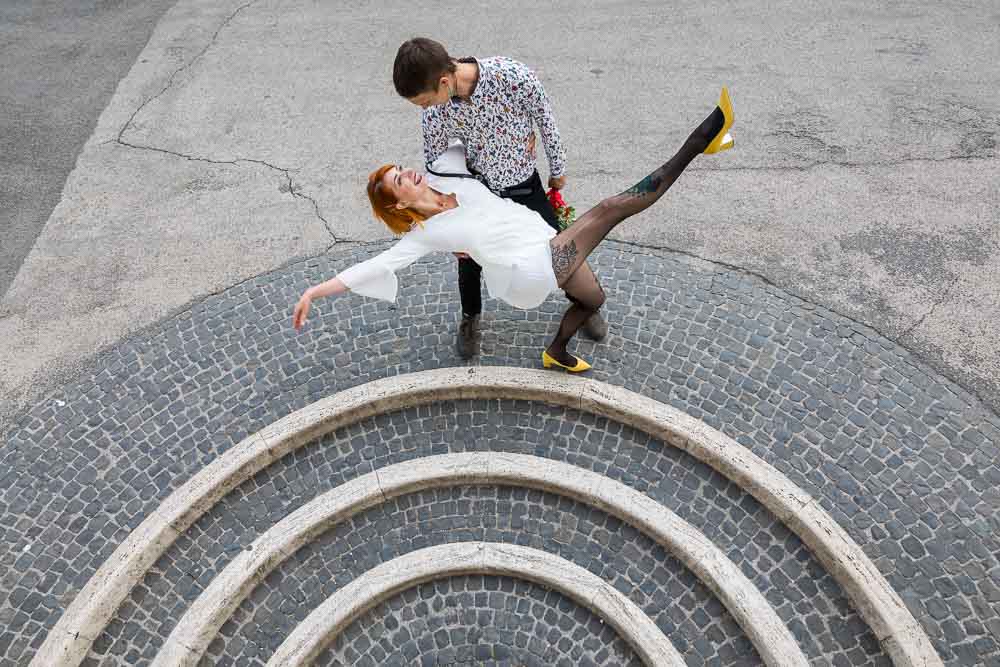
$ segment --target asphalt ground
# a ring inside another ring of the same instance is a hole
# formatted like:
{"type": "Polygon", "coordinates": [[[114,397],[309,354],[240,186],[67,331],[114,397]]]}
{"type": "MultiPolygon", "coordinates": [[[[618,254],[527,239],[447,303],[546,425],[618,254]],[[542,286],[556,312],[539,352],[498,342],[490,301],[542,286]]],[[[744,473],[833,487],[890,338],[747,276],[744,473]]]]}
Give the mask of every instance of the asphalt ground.
{"type": "Polygon", "coordinates": [[[3,0],[0,9],[0,151],[0,295],[6,292],[58,201],[67,177],[75,166],[77,155],[94,129],[97,119],[109,102],[119,81],[125,76],[147,42],[160,17],[176,0],[83,0],[69,3],[55,0],[3,0]]]}

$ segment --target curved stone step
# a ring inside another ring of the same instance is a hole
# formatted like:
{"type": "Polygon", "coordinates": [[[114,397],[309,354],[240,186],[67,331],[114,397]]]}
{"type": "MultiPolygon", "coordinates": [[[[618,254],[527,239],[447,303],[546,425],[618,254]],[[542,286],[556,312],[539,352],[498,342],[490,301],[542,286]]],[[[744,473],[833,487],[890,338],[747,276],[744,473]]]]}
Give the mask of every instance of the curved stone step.
{"type": "Polygon", "coordinates": [[[489,483],[537,488],[564,495],[601,508],[653,537],[709,586],[744,630],[767,665],[778,667],[809,664],[797,643],[760,592],[726,556],[700,532],[649,497],[607,477],[570,465],[534,456],[497,453],[438,455],[385,467],[326,492],[281,521],[254,542],[250,548],[240,553],[193,603],[169,637],[154,663],[154,667],[195,666],[220,628],[250,591],[286,558],[327,528],[359,511],[400,495],[442,486],[489,483]]]}
{"type": "Polygon", "coordinates": [[[179,533],[234,486],[279,457],[330,430],[386,410],[444,399],[501,397],[543,401],[591,411],[639,428],[678,446],[739,483],[791,527],[815,553],[843,587],[897,665],[937,665],[942,663],[921,628],[869,559],[825,511],[773,467],[727,437],[676,410],[629,391],[584,379],[512,368],[471,368],[428,371],[370,383],[318,402],[287,417],[241,442],[180,488],[123,543],[75,599],[45,641],[32,665],[79,664],[97,633],[106,624],[131,587],[179,533]]]}
{"type": "Polygon", "coordinates": [[[627,597],[590,572],[566,560],[543,551],[517,545],[472,542],[436,546],[416,551],[380,565],[337,592],[306,618],[284,642],[268,663],[269,667],[289,667],[310,663],[336,635],[356,617],[398,591],[436,578],[473,573],[488,573],[522,578],[549,586],[595,611],[617,630],[647,664],[656,667],[686,667],[685,661],[656,625],[627,597]]]}
{"type": "MultiPolygon", "coordinates": [[[[758,588],[792,632],[810,662],[844,657],[854,666],[884,667],[890,661],[840,588],[805,546],[757,501],[704,464],[646,434],[601,417],[539,402],[492,399],[449,401],[412,407],[371,417],[322,436],[262,470],[221,499],[180,537],[141,579],[93,645],[87,660],[106,666],[151,663],[187,609],[236,556],[273,525],[319,495],[374,470],[432,454],[498,452],[541,456],[605,475],[650,496],[707,535],[758,588]]],[[[764,665],[748,637],[714,594],[698,578],[651,537],[608,513],[567,497],[528,488],[486,484],[447,487],[404,495],[350,517],[316,538],[268,576],[223,626],[207,653],[215,665],[263,665],[298,620],[344,584],[382,562],[419,548],[454,541],[506,542],[547,550],[585,567],[629,595],[691,661],[724,665],[764,665]]]]}
{"type": "MultiPolygon", "coordinates": [[[[250,593],[216,635],[206,656],[221,666],[262,667],[298,622],[336,591],[379,564],[427,546],[474,541],[526,545],[554,554],[585,568],[625,594],[649,616],[690,664],[765,666],[744,631],[711,591],[652,538],[610,514],[563,496],[523,487],[465,485],[426,490],[399,496],[340,522],[288,558],[250,593]]],[[[857,614],[850,614],[868,640],[849,649],[815,652],[816,645],[835,624],[843,632],[850,628],[824,615],[816,637],[803,625],[795,636],[808,656],[843,656],[859,667],[886,667],[890,660],[880,651],[867,651],[878,643],[857,614]]],[[[782,603],[786,625],[794,607],[808,608],[807,614],[830,607],[810,605],[806,600],[793,605],[771,586],[768,601],[782,603]]],[[[156,648],[160,647],[194,598],[183,600],[178,614],[171,616],[156,648]]],[[[119,659],[127,641],[117,641],[118,650],[92,654],[99,664],[104,656],[123,667],[128,663],[119,659]]],[[[411,619],[395,611],[391,616],[405,628],[411,619]]],[[[143,653],[147,663],[155,659],[155,649],[143,653]]],[[[835,586],[826,572],[822,578],[835,586]]]]}
{"type": "MultiPolygon", "coordinates": [[[[465,575],[433,580],[389,597],[345,627],[316,658],[315,667],[382,667],[386,665],[472,665],[483,667],[577,667],[584,664],[594,667],[644,667],[643,662],[628,643],[596,614],[555,590],[521,579],[488,575],[465,575]]],[[[215,666],[226,667],[225,658],[213,654],[209,659],[215,666]]],[[[733,656],[747,657],[734,647],[733,656]]],[[[739,660],[749,666],[752,660],[739,660]]],[[[733,659],[720,664],[734,664],[733,659]]],[[[679,652],[681,647],[671,638],[679,652]]]]}

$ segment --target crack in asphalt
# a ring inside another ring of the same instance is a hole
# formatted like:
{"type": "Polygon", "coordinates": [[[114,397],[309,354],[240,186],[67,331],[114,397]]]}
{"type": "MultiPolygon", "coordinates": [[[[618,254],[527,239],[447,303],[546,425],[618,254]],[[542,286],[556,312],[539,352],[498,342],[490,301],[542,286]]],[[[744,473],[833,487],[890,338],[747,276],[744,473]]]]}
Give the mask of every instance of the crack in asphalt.
{"type": "Polygon", "coordinates": [[[218,36],[225,27],[241,12],[257,2],[257,0],[250,0],[252,1],[240,6],[225,19],[216,30],[210,40],[196,56],[173,72],[164,86],[160,91],[143,102],[133,113],[120,130],[117,139],[121,144],[121,139],[139,112],[143,110],[147,104],[157,99],[172,87],[175,77],[183,71],[187,69],[200,59],[214,44],[218,36]]]}
{"type": "Polygon", "coordinates": [[[289,193],[294,197],[307,200],[311,203],[316,216],[322,223],[332,242],[326,248],[327,252],[339,243],[351,242],[352,239],[338,236],[322,213],[317,201],[295,186],[291,175],[292,169],[281,167],[260,159],[248,158],[236,158],[229,160],[220,160],[187,154],[158,147],[133,143],[124,139],[125,134],[133,123],[137,115],[151,102],[157,99],[173,86],[175,78],[183,71],[189,68],[203,56],[215,43],[222,30],[241,12],[257,2],[253,0],[240,6],[221,23],[209,41],[196,56],[173,72],[162,89],[139,105],[120,130],[115,140],[117,144],[131,149],[155,152],[192,161],[218,165],[227,165],[238,166],[242,162],[258,164],[282,173],[287,180],[289,193]]]}
{"type": "Polygon", "coordinates": [[[182,153],[158,147],[135,144],[119,139],[115,142],[127,148],[161,153],[194,162],[202,162],[215,165],[239,166],[240,163],[250,163],[257,164],[282,173],[287,181],[288,191],[293,197],[303,199],[311,203],[315,215],[322,223],[332,242],[326,248],[327,252],[339,243],[357,242],[353,239],[337,235],[328,221],[322,213],[316,200],[296,186],[292,178],[293,169],[272,164],[264,160],[252,158],[236,158],[229,160],[220,160],[182,153]]]}
{"type": "MultiPolygon", "coordinates": [[[[732,173],[745,172],[781,172],[790,171],[803,172],[826,166],[841,167],[847,169],[874,167],[893,167],[916,163],[943,163],[956,161],[965,162],[980,160],[988,161],[997,159],[997,155],[957,155],[941,157],[910,157],[893,160],[873,161],[815,161],[800,165],[743,166],[729,167],[693,167],[691,171],[732,173]]],[[[600,176],[611,176],[617,178],[625,178],[625,171],[612,171],[598,168],[580,172],[581,176],[595,175],[600,176]]]]}
{"type": "Polygon", "coordinates": [[[956,276],[948,286],[944,290],[941,296],[931,304],[930,308],[912,324],[904,330],[899,339],[906,338],[918,327],[943,303],[950,297],[952,289],[956,286],[960,278],[956,276]]]}
{"type": "Polygon", "coordinates": [[[312,204],[316,217],[320,219],[333,242],[326,247],[325,251],[327,252],[339,243],[352,242],[356,240],[345,237],[339,237],[335,232],[327,219],[322,214],[318,202],[312,197],[300,190],[296,189],[289,170],[283,169],[269,165],[268,166],[283,171],[288,181],[289,192],[295,197],[304,199],[308,201],[312,204]]]}
{"type": "Polygon", "coordinates": [[[942,163],[958,161],[966,162],[978,160],[992,160],[997,158],[993,155],[954,155],[942,157],[910,157],[893,160],[871,161],[838,161],[834,160],[816,161],[801,165],[754,166],[746,167],[723,167],[707,169],[704,171],[723,172],[798,171],[802,172],[812,170],[819,167],[833,166],[845,168],[892,167],[916,163],[942,163]]]}

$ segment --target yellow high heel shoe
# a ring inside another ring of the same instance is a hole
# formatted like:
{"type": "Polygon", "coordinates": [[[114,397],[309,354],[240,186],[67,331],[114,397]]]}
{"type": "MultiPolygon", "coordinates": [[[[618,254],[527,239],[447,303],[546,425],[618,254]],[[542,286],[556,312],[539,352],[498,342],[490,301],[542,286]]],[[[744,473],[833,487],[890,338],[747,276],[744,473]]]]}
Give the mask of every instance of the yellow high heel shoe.
{"type": "Polygon", "coordinates": [[[720,96],[718,107],[722,110],[725,119],[723,127],[709,145],[703,152],[706,154],[718,153],[733,147],[734,143],[732,136],[728,132],[734,121],[734,114],[727,87],[723,87],[720,96]]]}
{"type": "Polygon", "coordinates": [[[577,362],[572,366],[565,365],[548,354],[546,350],[543,350],[542,355],[542,360],[544,368],[548,369],[554,365],[562,368],[570,372],[577,373],[591,369],[591,365],[578,357],[573,357],[577,362]]]}

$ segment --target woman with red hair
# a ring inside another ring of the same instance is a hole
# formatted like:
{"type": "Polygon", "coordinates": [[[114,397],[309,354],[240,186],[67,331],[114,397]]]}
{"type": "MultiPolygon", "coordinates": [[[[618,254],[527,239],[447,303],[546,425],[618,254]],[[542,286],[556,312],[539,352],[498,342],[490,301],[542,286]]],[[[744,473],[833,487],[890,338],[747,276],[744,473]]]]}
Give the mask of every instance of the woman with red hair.
{"type": "MultiPolygon", "coordinates": [[[[571,337],[604,302],[604,293],[585,259],[617,224],[654,204],[698,154],[724,151],[734,144],[728,133],[734,118],[727,90],[723,88],[719,105],[691,134],[674,157],[622,194],[605,199],[557,235],[535,211],[498,197],[473,178],[433,177],[396,165],[385,165],[370,175],[367,190],[374,214],[402,239],[380,255],[351,267],[331,279],[307,289],[296,304],[292,324],[297,330],[303,326],[313,299],[352,291],[370,297],[395,301],[397,287],[396,272],[432,252],[465,252],[482,266],[490,295],[521,309],[538,307],[552,291],[562,288],[574,302],[563,316],[557,335],[541,355],[544,367],[558,366],[575,373],[589,369],[591,365],[566,351],[571,337]]],[[[462,170],[465,162],[452,153],[441,158],[461,163],[444,165],[446,171],[462,170]]]]}

